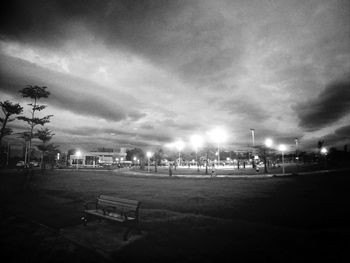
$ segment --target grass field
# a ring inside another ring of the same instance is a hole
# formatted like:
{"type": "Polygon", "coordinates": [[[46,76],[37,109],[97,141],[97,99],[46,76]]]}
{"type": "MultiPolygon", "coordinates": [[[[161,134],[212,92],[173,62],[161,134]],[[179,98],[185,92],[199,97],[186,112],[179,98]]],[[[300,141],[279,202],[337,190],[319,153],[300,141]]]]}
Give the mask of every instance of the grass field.
{"type": "MultiPolygon", "coordinates": [[[[264,167],[261,165],[259,165],[259,170],[258,172],[250,166],[243,168],[242,164],[238,170],[237,166],[229,166],[225,166],[215,167],[215,173],[222,175],[249,175],[264,174],[264,167]]],[[[212,167],[208,165],[207,173],[205,166],[201,166],[199,170],[194,166],[189,167],[187,166],[183,166],[175,168],[177,169],[172,168],[172,175],[191,175],[195,176],[198,175],[202,176],[207,174],[210,175],[212,171],[212,167]]],[[[314,164],[305,164],[285,163],[285,173],[294,173],[311,171],[319,169],[324,169],[324,165],[314,164]]],[[[275,174],[282,174],[283,172],[282,166],[267,166],[268,173],[275,174]]],[[[157,166],[157,174],[169,175],[169,168],[166,166],[157,166]]],[[[148,173],[148,168],[146,165],[143,170],[138,168],[134,167],[127,169],[118,169],[122,174],[124,170],[136,171],[139,172],[148,173]]],[[[150,165],[150,172],[153,173],[155,172],[155,167],[150,165]]]]}
{"type": "Polygon", "coordinates": [[[186,178],[127,175],[120,172],[110,171],[65,171],[55,170],[44,175],[36,173],[32,179],[30,190],[23,190],[22,175],[14,173],[1,175],[3,182],[1,191],[2,207],[12,213],[57,228],[78,224],[84,201],[94,199],[100,192],[142,201],[141,218],[142,228],[148,233],[146,237],[132,244],[111,257],[117,262],[295,262],[305,261],[342,262],[347,261],[350,247],[349,177],[346,172],[275,178],[246,179],[218,178],[207,179],[199,178],[186,178]]]}

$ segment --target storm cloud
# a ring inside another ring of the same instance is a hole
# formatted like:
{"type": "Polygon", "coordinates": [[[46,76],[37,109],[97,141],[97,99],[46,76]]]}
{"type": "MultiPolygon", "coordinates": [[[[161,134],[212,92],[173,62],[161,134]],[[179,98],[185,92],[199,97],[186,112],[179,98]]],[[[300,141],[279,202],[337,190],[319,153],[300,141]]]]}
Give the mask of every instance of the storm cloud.
{"type": "MultiPolygon", "coordinates": [[[[250,139],[249,135],[250,127],[256,130],[257,140],[263,140],[264,135],[292,142],[294,137],[306,140],[331,134],[349,119],[349,79],[339,77],[349,73],[350,61],[349,19],[350,13],[350,2],[341,0],[300,1],[296,0],[285,1],[171,0],[40,0],[36,1],[14,0],[2,4],[0,19],[0,95],[13,100],[18,100],[18,90],[27,85],[40,85],[49,87],[52,96],[44,102],[55,109],[52,129],[57,130],[60,126],[70,125],[72,134],[82,137],[84,142],[94,138],[94,132],[99,134],[99,142],[108,144],[111,139],[107,132],[93,130],[97,126],[106,131],[126,131],[118,137],[118,142],[127,144],[159,145],[177,138],[184,138],[195,132],[204,133],[216,125],[226,127],[232,138],[226,144],[247,145],[250,139]],[[74,122],[64,123],[68,115],[74,122]],[[79,128],[87,130],[79,135],[79,128]]],[[[61,135],[66,139],[69,129],[61,135]]]]}
{"type": "Polygon", "coordinates": [[[28,85],[32,85],[31,83],[48,87],[51,94],[49,104],[59,108],[69,110],[82,115],[86,115],[105,119],[111,121],[120,121],[129,118],[137,120],[145,116],[145,114],[134,110],[130,110],[125,105],[132,102],[140,104],[137,100],[118,91],[110,91],[104,87],[81,78],[75,77],[62,73],[49,70],[23,60],[0,55],[1,60],[3,65],[0,69],[0,81],[1,89],[15,97],[19,95],[18,91],[28,85]]]}
{"type": "Polygon", "coordinates": [[[332,124],[348,114],[350,111],[350,82],[347,78],[347,80],[335,82],[328,85],[326,87],[317,97],[310,100],[306,102],[301,103],[295,107],[296,112],[297,111],[300,121],[299,125],[310,130],[315,130],[332,124]]]}

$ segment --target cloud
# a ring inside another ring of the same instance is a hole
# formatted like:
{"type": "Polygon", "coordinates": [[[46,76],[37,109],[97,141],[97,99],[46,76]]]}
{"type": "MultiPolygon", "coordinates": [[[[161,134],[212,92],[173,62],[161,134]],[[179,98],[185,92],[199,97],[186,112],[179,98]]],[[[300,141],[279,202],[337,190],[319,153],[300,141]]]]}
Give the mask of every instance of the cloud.
{"type": "Polygon", "coordinates": [[[314,139],[314,143],[315,142],[319,140],[324,140],[325,144],[325,146],[330,147],[342,147],[347,144],[350,144],[350,125],[346,125],[348,126],[344,126],[337,129],[332,133],[330,133],[318,139],[314,139]]]}
{"type": "Polygon", "coordinates": [[[337,131],[336,129],[334,133],[338,136],[342,136],[342,137],[350,139],[350,125],[346,126],[344,126],[340,128],[338,128],[337,131]]]}
{"type": "MultiPolygon", "coordinates": [[[[324,85],[349,70],[349,1],[337,0],[331,3],[327,0],[313,1],[256,1],[196,0],[192,1],[174,0],[75,0],[39,0],[35,1],[13,0],[2,5],[0,17],[0,42],[3,53],[1,57],[0,79],[0,94],[18,95],[17,91],[27,84],[48,86],[52,94],[45,102],[72,117],[85,123],[71,123],[81,127],[97,125],[132,131],[122,136],[135,142],[142,138],[153,144],[158,136],[160,142],[195,131],[208,129],[215,125],[226,125],[239,141],[248,141],[250,127],[254,127],[259,135],[275,135],[282,138],[331,125],[347,114],[347,81],[331,84],[320,92],[324,85]],[[292,110],[290,104],[297,104],[292,110]]],[[[101,142],[108,142],[107,133],[87,129],[83,138],[101,132],[101,142]]],[[[64,121],[63,113],[57,123],[62,125],[64,121]]]]}
{"type": "Polygon", "coordinates": [[[79,138],[86,141],[88,137],[93,141],[96,139],[101,140],[105,140],[105,142],[113,143],[117,142],[134,146],[139,145],[141,141],[143,145],[159,145],[163,144],[172,140],[171,136],[161,131],[156,132],[154,131],[127,131],[119,129],[107,128],[103,128],[84,126],[85,127],[69,128],[55,128],[55,132],[62,137],[71,137],[70,140],[74,141],[74,138],[79,138]]]}
{"type": "MultiPolygon", "coordinates": [[[[166,1],[162,0],[142,1],[119,0],[115,1],[75,1],[41,0],[33,2],[14,0],[2,7],[0,34],[4,37],[26,43],[44,46],[50,46],[54,49],[61,49],[80,38],[80,45],[87,45],[99,39],[111,49],[125,50],[131,53],[142,56],[163,67],[169,68],[187,80],[194,80],[209,81],[211,77],[217,76],[230,69],[234,64],[239,65],[245,47],[241,25],[227,20],[220,5],[214,5],[209,2],[191,1],[166,1]],[[226,36],[234,33],[234,39],[226,36]]],[[[236,66],[230,73],[239,71],[236,66]]]]}
{"type": "Polygon", "coordinates": [[[226,110],[231,114],[237,114],[241,116],[239,117],[246,119],[248,116],[252,122],[260,121],[260,122],[269,118],[270,116],[266,110],[257,103],[252,102],[247,99],[243,100],[239,99],[234,99],[230,100],[222,101],[218,104],[218,107],[220,107],[225,110],[226,110]]]}
{"type": "Polygon", "coordinates": [[[48,100],[44,102],[62,109],[71,111],[83,115],[91,116],[104,119],[111,121],[120,121],[125,119],[138,120],[146,115],[138,110],[134,110],[130,105],[134,104],[141,105],[136,99],[117,90],[110,90],[102,86],[85,79],[62,73],[49,70],[28,62],[21,59],[14,58],[4,55],[0,55],[2,66],[0,69],[0,78],[1,90],[12,95],[19,96],[18,91],[27,85],[32,85],[47,86],[51,94],[48,100]]]}
{"type": "Polygon", "coordinates": [[[350,82],[348,78],[346,80],[334,82],[326,86],[326,88],[315,98],[309,100],[305,102],[300,103],[294,107],[300,121],[298,125],[311,131],[319,129],[327,126],[332,124],[348,114],[350,111],[350,82]]]}

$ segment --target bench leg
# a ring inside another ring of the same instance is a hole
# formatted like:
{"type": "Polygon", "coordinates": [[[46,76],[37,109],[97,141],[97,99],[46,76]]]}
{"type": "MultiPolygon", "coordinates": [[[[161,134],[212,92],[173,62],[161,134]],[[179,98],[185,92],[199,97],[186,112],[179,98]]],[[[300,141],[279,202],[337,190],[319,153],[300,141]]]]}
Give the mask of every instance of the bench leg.
{"type": "Polygon", "coordinates": [[[84,226],[88,226],[87,225],[88,218],[86,214],[83,214],[85,215],[81,217],[82,222],[84,226]]]}
{"type": "Polygon", "coordinates": [[[128,240],[128,236],[130,232],[132,229],[132,227],[128,227],[124,233],[123,238],[124,241],[127,241],[128,240]]]}
{"type": "Polygon", "coordinates": [[[141,234],[142,233],[141,228],[139,225],[136,225],[135,227],[137,231],[138,234],[141,234]]]}

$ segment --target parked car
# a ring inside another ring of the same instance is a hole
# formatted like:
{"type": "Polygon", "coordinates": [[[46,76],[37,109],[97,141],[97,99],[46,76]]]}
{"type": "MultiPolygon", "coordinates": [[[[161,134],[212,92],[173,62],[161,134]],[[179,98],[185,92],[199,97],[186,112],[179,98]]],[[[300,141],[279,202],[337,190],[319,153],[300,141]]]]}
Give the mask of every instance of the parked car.
{"type": "Polygon", "coordinates": [[[39,167],[40,163],[39,165],[39,162],[35,161],[31,161],[30,164],[32,167],[39,167]]]}
{"type": "Polygon", "coordinates": [[[24,168],[25,166],[25,162],[23,161],[19,161],[16,163],[16,167],[19,168],[24,168]]]}

